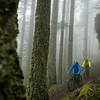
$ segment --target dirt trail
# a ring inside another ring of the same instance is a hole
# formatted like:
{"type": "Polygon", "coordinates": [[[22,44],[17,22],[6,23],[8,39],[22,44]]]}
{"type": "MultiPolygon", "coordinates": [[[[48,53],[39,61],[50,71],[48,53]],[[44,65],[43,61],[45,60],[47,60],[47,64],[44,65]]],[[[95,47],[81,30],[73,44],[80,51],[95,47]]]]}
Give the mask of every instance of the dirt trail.
{"type": "Polygon", "coordinates": [[[65,95],[69,93],[68,92],[66,84],[64,85],[63,86],[58,88],[53,92],[50,94],[50,100],[59,100],[64,97],[67,96],[65,95]]]}

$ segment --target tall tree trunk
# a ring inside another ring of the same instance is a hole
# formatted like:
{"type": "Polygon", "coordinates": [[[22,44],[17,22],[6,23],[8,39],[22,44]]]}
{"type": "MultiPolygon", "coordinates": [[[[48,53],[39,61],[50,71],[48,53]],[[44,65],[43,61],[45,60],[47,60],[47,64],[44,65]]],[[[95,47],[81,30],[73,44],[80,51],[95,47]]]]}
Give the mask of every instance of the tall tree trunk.
{"type": "Polygon", "coordinates": [[[38,0],[37,2],[36,17],[35,22],[36,20],[35,26],[35,30],[33,42],[32,59],[31,72],[30,70],[29,85],[27,91],[27,96],[28,94],[27,99],[30,100],[47,100],[49,99],[48,95],[47,84],[47,61],[48,55],[49,43],[50,27],[50,8],[51,0],[38,0]]]}
{"type": "Polygon", "coordinates": [[[65,10],[66,0],[64,0],[63,5],[62,19],[61,28],[61,34],[60,45],[59,58],[59,68],[58,72],[59,70],[58,74],[59,78],[58,76],[59,80],[58,78],[58,83],[62,83],[62,69],[63,65],[62,67],[63,54],[63,44],[64,40],[63,42],[64,37],[64,33],[65,19],[65,10]]]}
{"type": "MultiPolygon", "coordinates": [[[[0,69],[1,67],[0,72],[0,95],[3,95],[4,99],[2,100],[25,100],[25,96],[23,84],[22,80],[23,78],[22,72],[19,66],[18,57],[16,51],[17,45],[16,41],[16,37],[18,34],[18,29],[16,21],[17,17],[16,19],[16,13],[18,2],[18,0],[13,0],[15,1],[9,0],[0,0],[0,16],[1,14],[0,19],[0,69]]],[[[0,98],[1,100],[1,96],[0,98]]]]}
{"type": "Polygon", "coordinates": [[[69,38],[68,42],[69,40],[68,45],[68,63],[70,67],[72,65],[73,51],[73,32],[74,26],[73,28],[74,24],[74,10],[75,4],[75,0],[71,0],[71,5],[70,16],[70,20],[69,33],[69,38]]]}
{"type": "Polygon", "coordinates": [[[57,31],[57,27],[58,13],[58,8],[59,0],[53,0],[53,8],[52,12],[51,27],[50,39],[49,44],[50,44],[49,47],[48,64],[48,85],[51,86],[52,84],[56,84],[56,41],[57,31]]]}
{"type": "Polygon", "coordinates": [[[83,53],[85,60],[88,56],[88,47],[87,49],[88,43],[88,0],[85,0],[85,16],[84,14],[85,20],[85,24],[84,37],[84,53],[83,53]]]}
{"type": "Polygon", "coordinates": [[[66,14],[65,17],[66,15],[65,26],[64,39],[64,44],[63,57],[63,62],[62,75],[62,81],[63,83],[67,82],[68,77],[67,79],[68,75],[66,75],[67,68],[66,70],[65,65],[66,64],[68,64],[68,42],[69,28],[69,19],[70,15],[69,17],[70,13],[70,0],[67,0],[67,1],[66,5],[67,3],[66,8],[66,12],[65,10],[66,14]]]}
{"type": "Polygon", "coordinates": [[[100,18],[100,13],[97,13],[95,19],[95,29],[97,36],[97,37],[99,44],[99,50],[100,48],[100,20],[99,22],[100,18]]]}

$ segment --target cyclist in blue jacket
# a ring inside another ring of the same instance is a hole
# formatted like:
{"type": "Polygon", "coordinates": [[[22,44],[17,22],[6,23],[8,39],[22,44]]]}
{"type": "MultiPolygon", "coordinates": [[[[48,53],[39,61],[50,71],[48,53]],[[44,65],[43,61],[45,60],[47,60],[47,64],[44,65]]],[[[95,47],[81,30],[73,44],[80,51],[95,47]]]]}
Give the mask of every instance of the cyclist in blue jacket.
{"type": "Polygon", "coordinates": [[[68,71],[68,73],[71,73],[73,69],[74,70],[74,74],[80,74],[81,70],[81,68],[79,64],[77,63],[79,62],[74,62],[76,63],[72,65],[68,71]]]}
{"type": "Polygon", "coordinates": [[[68,71],[68,72],[70,75],[69,83],[69,87],[70,91],[75,89],[81,86],[80,84],[81,82],[81,78],[80,74],[81,70],[81,67],[78,62],[75,62],[70,68],[68,71]],[[75,72],[72,72],[73,71],[75,72]]]}

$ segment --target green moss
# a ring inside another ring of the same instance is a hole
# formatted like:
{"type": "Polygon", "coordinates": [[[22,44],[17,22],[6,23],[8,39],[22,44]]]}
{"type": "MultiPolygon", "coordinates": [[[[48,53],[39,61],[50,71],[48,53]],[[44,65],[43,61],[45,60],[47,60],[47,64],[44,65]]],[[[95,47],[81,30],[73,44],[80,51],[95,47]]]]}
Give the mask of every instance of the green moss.
{"type": "Polygon", "coordinates": [[[92,81],[94,82],[90,82],[83,86],[83,87],[79,95],[76,99],[77,100],[82,100],[82,98],[85,98],[85,100],[99,100],[100,98],[100,81],[92,81]]]}
{"type": "Polygon", "coordinates": [[[61,100],[100,100],[100,80],[96,80],[96,81],[89,82],[84,85],[77,96],[75,94],[77,90],[70,94],[66,97],[63,99],[61,100]]]}
{"type": "Polygon", "coordinates": [[[25,100],[25,90],[23,84],[23,75],[19,65],[18,57],[16,51],[17,45],[16,41],[16,37],[18,33],[18,30],[16,20],[16,15],[18,0],[0,0],[0,16],[1,14],[0,18],[0,100],[1,100],[1,98],[3,98],[2,100],[25,100]]]}
{"type": "Polygon", "coordinates": [[[78,100],[82,98],[89,99],[87,98],[93,95],[93,91],[92,87],[91,89],[92,85],[91,83],[89,83],[85,84],[82,88],[82,91],[81,89],[79,96],[75,99],[78,100]]]}
{"type": "Polygon", "coordinates": [[[34,40],[33,44],[32,57],[30,71],[28,86],[27,91],[27,96],[28,100],[49,100],[47,84],[47,63],[49,47],[49,43],[50,27],[50,4],[51,0],[37,0],[36,16],[35,23],[35,30],[33,40],[34,40]],[[45,20],[45,21],[43,20],[44,18],[45,20]]]}

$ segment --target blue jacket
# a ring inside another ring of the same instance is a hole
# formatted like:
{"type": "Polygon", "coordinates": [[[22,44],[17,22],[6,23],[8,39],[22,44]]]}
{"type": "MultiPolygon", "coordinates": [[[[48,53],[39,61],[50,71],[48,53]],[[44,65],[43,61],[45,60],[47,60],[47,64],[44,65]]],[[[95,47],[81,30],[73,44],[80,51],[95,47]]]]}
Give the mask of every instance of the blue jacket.
{"type": "Polygon", "coordinates": [[[80,74],[81,71],[81,67],[78,63],[76,67],[75,64],[73,64],[68,71],[68,73],[72,73],[71,72],[74,68],[74,73],[76,74],[80,74]]]}

